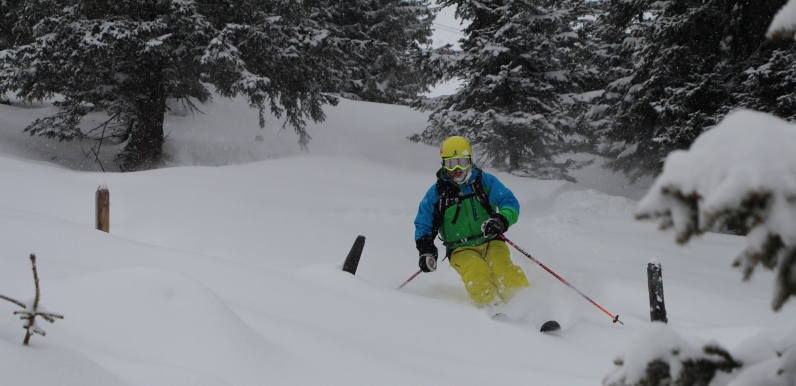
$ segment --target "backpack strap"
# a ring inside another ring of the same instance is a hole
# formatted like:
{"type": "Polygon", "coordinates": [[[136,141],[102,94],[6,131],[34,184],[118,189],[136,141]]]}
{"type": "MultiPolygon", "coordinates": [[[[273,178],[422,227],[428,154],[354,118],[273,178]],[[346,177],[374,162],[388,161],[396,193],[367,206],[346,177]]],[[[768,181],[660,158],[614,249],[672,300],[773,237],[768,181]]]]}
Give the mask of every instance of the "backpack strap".
{"type": "Polygon", "coordinates": [[[443,224],[445,211],[450,207],[458,203],[460,188],[453,184],[442,179],[441,175],[439,173],[436,184],[436,188],[438,199],[437,203],[434,207],[432,222],[432,234],[437,235],[443,224]]]}
{"type": "Polygon", "coordinates": [[[473,184],[473,189],[477,200],[485,209],[491,217],[496,213],[489,203],[489,199],[485,192],[483,188],[482,181],[482,175],[483,173],[479,171],[473,184]]]}

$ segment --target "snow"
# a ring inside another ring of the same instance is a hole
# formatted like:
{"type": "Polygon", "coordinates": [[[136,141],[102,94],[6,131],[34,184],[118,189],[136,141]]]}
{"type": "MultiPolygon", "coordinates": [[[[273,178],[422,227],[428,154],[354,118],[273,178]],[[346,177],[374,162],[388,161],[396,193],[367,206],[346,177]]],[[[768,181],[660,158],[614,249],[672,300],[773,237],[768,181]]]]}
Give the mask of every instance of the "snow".
{"type": "Polygon", "coordinates": [[[789,0],[779,11],[775,16],[770,25],[766,34],[767,38],[784,37],[789,37],[793,38],[796,30],[796,0],[789,0]]]}
{"type": "MultiPolygon", "coordinates": [[[[606,90],[593,90],[595,91],[590,91],[583,93],[578,94],[574,94],[571,96],[575,99],[583,102],[592,103],[593,100],[597,98],[602,97],[606,90]]],[[[596,114],[597,112],[601,112],[607,107],[596,106],[592,106],[593,111],[592,114],[596,114]],[[603,110],[596,111],[595,109],[599,109],[602,108],[603,110]]]]}
{"type": "MultiPolygon", "coordinates": [[[[469,21],[464,21],[455,17],[455,7],[449,6],[440,9],[436,16],[435,20],[432,27],[434,31],[432,38],[432,47],[437,48],[450,44],[455,49],[460,49],[458,41],[464,37],[463,29],[469,25],[469,21]]],[[[448,80],[434,86],[425,96],[431,98],[446,95],[452,95],[462,86],[462,79],[457,78],[448,80]]],[[[434,6],[438,7],[437,2],[434,2],[434,6]]]]}
{"type": "Polygon", "coordinates": [[[699,216],[698,225],[700,229],[708,230],[713,221],[730,208],[738,207],[755,192],[771,195],[770,209],[760,223],[752,229],[748,238],[750,247],[760,249],[769,234],[780,235],[786,246],[796,245],[796,208],[792,203],[796,185],[796,129],[793,125],[773,116],[758,112],[742,110],[731,113],[716,127],[697,138],[688,151],[674,151],[667,158],[662,175],[656,180],[649,193],[639,204],[638,213],[663,213],[671,209],[675,228],[679,234],[686,231],[691,215],[699,216]],[[692,213],[691,209],[670,198],[666,191],[677,190],[686,195],[699,194],[699,211],[692,213]]]}
{"type": "Polygon", "coordinates": [[[626,355],[622,357],[623,366],[618,369],[608,376],[605,382],[609,384],[623,380],[625,384],[635,384],[642,379],[648,363],[657,359],[669,364],[670,368],[670,373],[675,375],[672,383],[677,384],[677,376],[682,369],[682,360],[701,358],[705,354],[701,353],[702,342],[692,342],[686,339],[661,322],[654,322],[644,328],[642,332],[637,335],[630,345],[637,348],[631,355],[626,355]]]}
{"type": "MultiPolygon", "coordinates": [[[[348,101],[326,108],[327,122],[309,125],[310,153],[299,152],[296,135],[272,119],[264,130],[257,127],[257,113],[242,100],[217,97],[210,103],[198,105],[204,114],[166,117],[170,167],[138,173],[102,173],[93,159],[82,156],[79,143],[61,143],[21,133],[27,122],[54,111],[50,105],[0,107],[0,294],[22,300],[34,294],[28,254],[36,253],[42,305],[65,317],[47,326],[47,337],[33,336],[28,347],[21,345],[24,334],[12,303],[0,301],[0,385],[250,385],[273,384],[310,385],[483,385],[596,385],[616,370],[612,360],[650,328],[645,266],[653,256],[662,264],[670,332],[735,348],[748,338],[775,328],[790,332],[796,312],[791,303],[775,314],[768,306],[774,275],[762,271],[746,284],[729,264],[747,242],[743,237],[710,233],[683,249],[653,225],[633,220],[638,187],[623,188],[620,177],[594,166],[578,172],[581,184],[521,178],[492,170],[518,196],[523,212],[506,236],[610,312],[621,315],[623,327],[515,250],[511,257],[526,273],[532,285],[510,302],[513,322],[495,322],[471,304],[459,277],[445,260],[434,273],[423,273],[399,291],[395,288],[418,270],[412,222],[421,197],[434,182],[439,150],[405,140],[425,127],[427,115],[404,107],[348,101]],[[111,188],[110,234],[94,230],[94,193],[101,184],[111,188]],[[368,238],[356,277],[339,269],[358,234],[368,238]],[[557,319],[564,330],[551,335],[538,333],[542,322],[557,319]]],[[[102,153],[99,161],[112,170],[111,153],[102,153]]],[[[110,144],[102,152],[119,148],[110,144]]]]}

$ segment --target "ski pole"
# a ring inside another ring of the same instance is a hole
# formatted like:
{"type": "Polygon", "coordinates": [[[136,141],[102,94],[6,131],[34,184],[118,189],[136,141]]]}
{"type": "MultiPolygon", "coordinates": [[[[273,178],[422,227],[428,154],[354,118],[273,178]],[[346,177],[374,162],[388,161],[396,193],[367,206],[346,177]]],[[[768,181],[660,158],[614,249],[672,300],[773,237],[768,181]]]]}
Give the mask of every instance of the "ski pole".
{"type": "Polygon", "coordinates": [[[547,271],[563,283],[580,294],[583,297],[612,318],[614,323],[618,322],[623,325],[623,323],[619,319],[619,315],[613,315],[598,304],[569,283],[561,277],[532,256],[514,243],[508,239],[504,235],[500,235],[499,238],[512,246],[527,257],[547,271]]]}
{"type": "Polygon", "coordinates": [[[410,277],[402,284],[396,289],[399,290],[409,283],[411,281],[420,274],[422,273],[422,270],[418,270],[415,274],[410,277]]]}

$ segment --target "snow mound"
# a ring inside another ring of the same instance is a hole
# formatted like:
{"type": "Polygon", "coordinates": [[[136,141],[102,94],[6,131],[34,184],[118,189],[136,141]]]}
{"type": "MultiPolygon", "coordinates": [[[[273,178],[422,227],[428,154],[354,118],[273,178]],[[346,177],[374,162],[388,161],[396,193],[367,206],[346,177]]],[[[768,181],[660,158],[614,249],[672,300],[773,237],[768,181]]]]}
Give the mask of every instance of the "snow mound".
{"type": "Polygon", "coordinates": [[[48,294],[48,301],[59,309],[68,310],[68,323],[52,327],[61,327],[58,335],[71,337],[73,345],[85,347],[89,351],[98,350],[113,360],[124,359],[129,367],[135,362],[161,364],[161,374],[187,370],[198,378],[222,379],[232,384],[254,384],[258,374],[263,379],[268,376],[267,364],[274,365],[280,362],[280,349],[266,342],[245,323],[214,293],[200,283],[182,274],[165,269],[140,267],[118,269],[60,279],[52,285],[60,291],[48,294]]]}
{"type": "Polygon", "coordinates": [[[751,386],[755,385],[786,386],[793,385],[796,380],[796,323],[787,327],[765,329],[758,334],[746,340],[733,350],[734,357],[744,363],[745,369],[734,381],[727,386],[751,386]]]}
{"type": "Polygon", "coordinates": [[[613,217],[631,218],[636,202],[628,198],[610,195],[591,189],[586,190],[568,191],[560,194],[555,200],[553,206],[554,212],[568,212],[573,213],[578,212],[613,217]]]}
{"type": "Polygon", "coordinates": [[[127,384],[79,351],[66,347],[55,346],[50,338],[43,339],[37,336],[31,340],[30,348],[25,350],[18,349],[24,334],[20,334],[18,342],[10,342],[0,339],[0,352],[7,353],[13,353],[13,355],[4,355],[0,363],[0,374],[9,375],[13,374],[14,379],[23,380],[25,385],[61,385],[65,386],[100,385],[114,386],[127,384]]]}
{"type": "MultiPolygon", "coordinates": [[[[242,97],[225,98],[215,94],[212,99],[204,103],[193,100],[202,113],[190,114],[169,114],[164,117],[165,151],[168,166],[229,166],[305,155],[367,159],[405,169],[427,170],[431,175],[439,166],[438,153],[434,147],[410,142],[406,137],[422,131],[426,127],[428,114],[405,106],[353,101],[341,99],[337,106],[324,106],[325,122],[307,122],[306,131],[312,138],[305,152],[298,144],[298,137],[291,128],[285,128],[283,119],[267,116],[264,128],[260,128],[257,110],[251,109],[242,97]]],[[[12,106],[0,105],[0,154],[58,164],[71,169],[85,171],[119,171],[112,159],[126,144],[103,143],[99,158],[102,168],[89,153],[90,141],[60,142],[22,132],[24,128],[36,119],[54,114],[58,110],[49,103],[34,107],[16,103],[12,106]]],[[[86,129],[108,118],[104,113],[93,112],[84,117],[82,125],[86,129]]]]}

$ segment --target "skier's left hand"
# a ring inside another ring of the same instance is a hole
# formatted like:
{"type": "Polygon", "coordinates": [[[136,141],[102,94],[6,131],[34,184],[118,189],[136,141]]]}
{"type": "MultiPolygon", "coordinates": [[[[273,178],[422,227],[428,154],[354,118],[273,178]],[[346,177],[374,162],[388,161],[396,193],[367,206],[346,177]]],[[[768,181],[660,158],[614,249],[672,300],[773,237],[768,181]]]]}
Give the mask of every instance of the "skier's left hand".
{"type": "Polygon", "coordinates": [[[485,237],[490,238],[494,238],[498,236],[507,230],[509,225],[506,217],[496,212],[491,218],[487,220],[482,224],[481,229],[485,237]]]}

